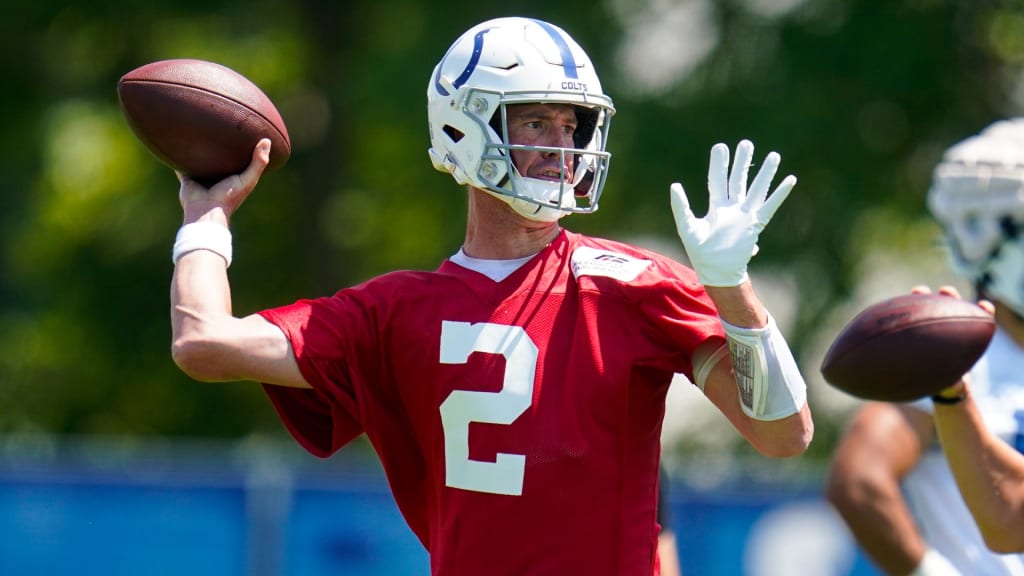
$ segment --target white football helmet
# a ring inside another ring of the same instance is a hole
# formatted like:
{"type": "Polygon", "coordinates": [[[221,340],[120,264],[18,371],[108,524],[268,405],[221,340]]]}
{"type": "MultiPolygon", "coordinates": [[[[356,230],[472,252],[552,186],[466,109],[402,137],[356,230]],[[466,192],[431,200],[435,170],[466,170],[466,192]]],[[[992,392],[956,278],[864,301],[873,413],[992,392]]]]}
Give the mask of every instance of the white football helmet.
{"type": "Polygon", "coordinates": [[[1001,301],[1024,317],[1024,117],[997,122],[976,135],[959,142],[947,150],[934,172],[932,185],[928,197],[929,208],[945,230],[954,269],[988,295],[1001,301]]]}
{"type": "Polygon", "coordinates": [[[572,212],[587,213],[597,210],[611,155],[605,150],[610,119],[615,112],[611,99],[603,93],[599,79],[587,54],[564,30],[545,21],[511,16],[483,22],[459,36],[435,68],[428,84],[429,155],[435,168],[451,174],[459,184],[468,184],[497,196],[523,216],[533,220],[550,222],[572,212]],[[554,103],[575,105],[577,117],[573,148],[512,145],[507,140],[507,104],[554,103]],[[515,148],[560,154],[563,166],[560,182],[520,176],[509,152],[515,148]],[[574,166],[573,174],[569,175],[565,165],[574,166]]]}

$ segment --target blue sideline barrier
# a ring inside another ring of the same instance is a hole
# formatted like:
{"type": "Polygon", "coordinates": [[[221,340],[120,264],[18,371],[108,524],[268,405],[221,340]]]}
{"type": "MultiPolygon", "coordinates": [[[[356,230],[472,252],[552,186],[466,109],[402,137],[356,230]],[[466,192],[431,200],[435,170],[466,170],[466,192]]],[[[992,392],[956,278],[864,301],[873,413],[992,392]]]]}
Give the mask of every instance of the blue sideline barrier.
{"type": "MultiPolygon", "coordinates": [[[[4,575],[205,576],[325,576],[428,576],[427,555],[402,520],[373,457],[353,450],[323,462],[288,448],[258,449],[204,445],[199,449],[169,442],[102,443],[88,441],[70,446],[48,444],[42,455],[28,446],[0,455],[0,573],[4,575]]],[[[700,491],[674,483],[670,501],[685,576],[877,576],[817,491],[740,490],[735,487],[700,491]]]]}

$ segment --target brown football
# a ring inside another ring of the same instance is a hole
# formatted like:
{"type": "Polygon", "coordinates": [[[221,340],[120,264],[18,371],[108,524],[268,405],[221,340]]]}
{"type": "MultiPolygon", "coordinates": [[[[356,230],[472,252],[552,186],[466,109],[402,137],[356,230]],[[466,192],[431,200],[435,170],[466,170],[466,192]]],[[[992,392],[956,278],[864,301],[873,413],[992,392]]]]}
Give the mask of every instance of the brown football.
{"type": "Polygon", "coordinates": [[[955,383],[971,368],[986,349],[995,331],[995,323],[991,315],[975,303],[940,294],[905,294],[876,303],[858,314],[840,331],[827,352],[821,367],[821,373],[829,384],[856,397],[869,400],[905,402],[929,396],[955,383]]]}
{"type": "Polygon", "coordinates": [[[193,59],[172,59],[149,63],[127,73],[118,81],[117,90],[122,109],[134,133],[158,159],[167,165],[209,186],[229,175],[240,173],[250,162],[254,146],[263,137],[272,141],[270,161],[266,171],[277,169],[285,163],[291,154],[291,145],[286,126],[275,105],[259,87],[238,72],[217,63],[193,59]]]}

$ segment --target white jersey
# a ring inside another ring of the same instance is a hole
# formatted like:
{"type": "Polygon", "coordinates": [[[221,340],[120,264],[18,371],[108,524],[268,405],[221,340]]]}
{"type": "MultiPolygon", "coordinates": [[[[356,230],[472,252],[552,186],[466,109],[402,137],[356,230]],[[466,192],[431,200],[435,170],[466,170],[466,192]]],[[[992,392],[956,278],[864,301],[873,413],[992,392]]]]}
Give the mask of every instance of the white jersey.
{"type": "MultiPolygon", "coordinates": [[[[936,444],[930,448],[918,465],[903,480],[903,489],[925,539],[948,559],[966,576],[1024,576],[1024,554],[996,554],[989,551],[961,496],[940,447],[936,444]]],[[[1006,442],[1024,452],[1024,349],[1018,346],[1001,329],[997,331],[989,347],[971,372],[970,378],[972,394],[989,429],[1006,442]]],[[[932,412],[931,400],[914,402],[913,407],[932,412]]]]}

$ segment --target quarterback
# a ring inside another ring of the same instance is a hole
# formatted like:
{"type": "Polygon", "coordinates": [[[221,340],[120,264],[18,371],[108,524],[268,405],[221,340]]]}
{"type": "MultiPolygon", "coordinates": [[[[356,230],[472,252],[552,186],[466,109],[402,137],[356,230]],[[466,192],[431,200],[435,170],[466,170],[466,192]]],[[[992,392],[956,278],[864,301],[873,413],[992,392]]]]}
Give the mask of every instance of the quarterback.
{"type": "Polygon", "coordinates": [[[229,219],[256,184],[267,162],[269,141],[258,143],[248,169],[207,189],[184,177],[179,191],[185,219],[176,244],[171,297],[174,359],[187,374],[202,381],[246,380],[261,382],[288,430],[309,452],[325,458],[364,433],[378,454],[401,513],[430,555],[431,573],[440,576],[584,575],[657,575],[659,438],[667,389],[675,373],[685,373],[758,451],[775,458],[800,455],[811,440],[813,428],[803,380],[782,334],[758,298],[746,272],[759,235],[796,182],[788,176],[768,195],[780,157],[769,153],[747,190],[753,144],[741,141],[730,163],[730,149],[720,143],[711,150],[709,214],[697,219],[680,184],[670,186],[677,226],[694,268],[624,243],[581,235],[560,227],[564,215],[597,211],[611,156],[606,147],[614,107],[584,50],[561,27],[529,18],[501,18],[473,26],[453,43],[426,81],[431,162],[465,189],[469,210],[464,243],[434,271],[395,271],[324,297],[306,299],[241,318],[233,317],[226,269],[231,257],[229,219]]]}

